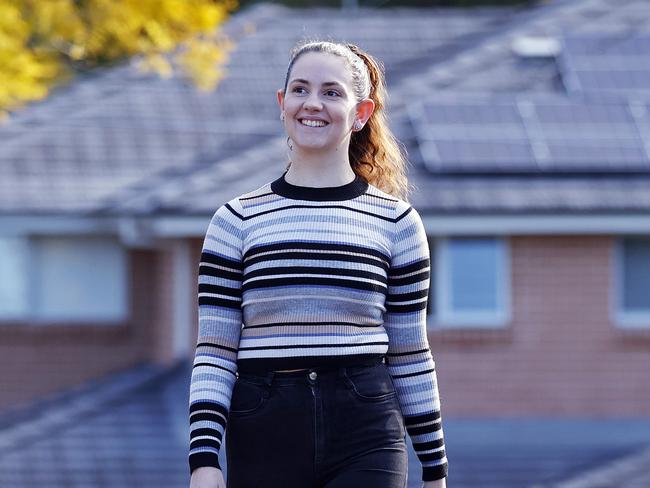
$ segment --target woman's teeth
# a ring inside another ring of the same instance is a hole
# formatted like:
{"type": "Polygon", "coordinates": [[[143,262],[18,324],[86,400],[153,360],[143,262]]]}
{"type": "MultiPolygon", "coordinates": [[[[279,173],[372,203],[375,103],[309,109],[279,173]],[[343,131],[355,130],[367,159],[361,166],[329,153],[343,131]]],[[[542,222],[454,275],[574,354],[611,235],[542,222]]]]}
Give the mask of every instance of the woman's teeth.
{"type": "Polygon", "coordinates": [[[322,127],[326,125],[326,123],[322,121],[308,120],[304,120],[304,119],[300,122],[304,125],[306,125],[312,127],[322,127]]]}

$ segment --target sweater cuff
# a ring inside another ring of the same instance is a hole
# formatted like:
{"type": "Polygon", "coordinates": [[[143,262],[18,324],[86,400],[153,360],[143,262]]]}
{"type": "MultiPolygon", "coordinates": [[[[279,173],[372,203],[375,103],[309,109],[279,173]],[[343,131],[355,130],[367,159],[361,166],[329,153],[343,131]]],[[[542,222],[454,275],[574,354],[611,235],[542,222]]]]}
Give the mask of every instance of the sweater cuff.
{"type": "Polygon", "coordinates": [[[422,481],[433,481],[447,477],[448,471],[448,463],[441,464],[443,465],[423,467],[422,476],[422,481]]]}
{"type": "Polygon", "coordinates": [[[190,476],[194,470],[200,467],[204,467],[208,466],[217,468],[221,470],[218,455],[212,452],[198,452],[200,453],[195,453],[189,456],[189,460],[190,476]]]}

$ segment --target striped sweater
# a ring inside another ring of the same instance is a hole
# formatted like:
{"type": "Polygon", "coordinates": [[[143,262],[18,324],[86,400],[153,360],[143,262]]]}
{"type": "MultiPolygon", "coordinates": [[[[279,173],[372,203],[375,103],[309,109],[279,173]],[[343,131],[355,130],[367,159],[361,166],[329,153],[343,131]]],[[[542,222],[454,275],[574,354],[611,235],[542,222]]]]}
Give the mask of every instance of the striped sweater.
{"type": "Polygon", "coordinates": [[[407,430],[423,469],[422,480],[436,480],[448,475],[435,367],[426,335],[426,308],[430,278],[429,249],[422,221],[416,210],[406,202],[382,191],[359,177],[343,186],[324,188],[298,186],[288,183],[283,176],[224,204],[215,212],[205,236],[199,271],[199,330],[190,388],[189,412],[190,418],[190,471],[201,466],[219,466],[218,454],[226,425],[232,392],[238,368],[273,370],[307,368],[338,363],[344,358],[386,355],[388,369],[394,383],[407,430]]]}

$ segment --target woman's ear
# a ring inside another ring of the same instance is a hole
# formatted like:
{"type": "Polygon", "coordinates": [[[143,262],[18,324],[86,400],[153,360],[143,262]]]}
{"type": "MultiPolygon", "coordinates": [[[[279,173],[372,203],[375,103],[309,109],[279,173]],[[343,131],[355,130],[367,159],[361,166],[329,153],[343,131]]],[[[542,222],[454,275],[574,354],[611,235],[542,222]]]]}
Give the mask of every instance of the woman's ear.
{"type": "Polygon", "coordinates": [[[362,123],[360,124],[365,124],[372,114],[374,110],[375,104],[373,100],[369,98],[367,98],[358,103],[357,107],[356,114],[357,119],[362,123]]]}
{"type": "Polygon", "coordinates": [[[284,92],[281,88],[277,92],[277,97],[279,105],[281,110],[283,110],[284,92]]]}

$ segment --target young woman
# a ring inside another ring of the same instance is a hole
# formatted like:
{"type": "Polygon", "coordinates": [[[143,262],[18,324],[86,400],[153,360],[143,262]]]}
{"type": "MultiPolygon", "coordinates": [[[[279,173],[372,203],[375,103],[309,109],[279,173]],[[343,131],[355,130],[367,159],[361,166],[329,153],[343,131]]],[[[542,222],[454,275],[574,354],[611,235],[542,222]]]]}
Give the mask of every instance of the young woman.
{"type": "Polygon", "coordinates": [[[445,487],[447,468],[435,367],[426,335],[426,308],[430,278],[429,249],[420,216],[405,199],[407,188],[404,159],[386,123],[384,110],[385,88],[382,70],[373,58],[354,45],[312,41],[295,47],[278,100],[290,150],[290,163],[282,176],[219,207],[205,236],[199,275],[199,334],[190,390],[190,454],[191,488],[225,488],[217,456],[226,431],[227,486],[233,488],[405,488],[407,472],[406,432],[410,436],[422,466],[423,487],[445,487]]]}

